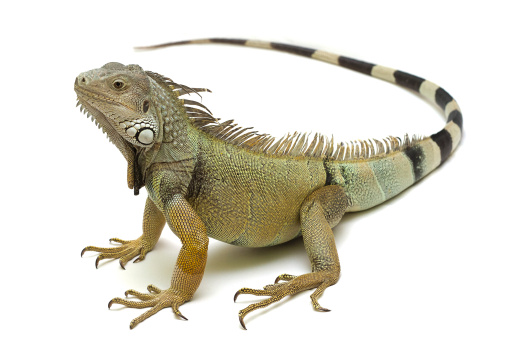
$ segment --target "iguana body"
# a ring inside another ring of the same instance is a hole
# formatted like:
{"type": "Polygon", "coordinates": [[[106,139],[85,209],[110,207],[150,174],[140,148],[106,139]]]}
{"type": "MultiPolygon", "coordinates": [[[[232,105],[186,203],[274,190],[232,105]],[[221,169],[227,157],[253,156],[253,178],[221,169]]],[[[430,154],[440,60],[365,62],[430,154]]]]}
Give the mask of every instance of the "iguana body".
{"type": "Polygon", "coordinates": [[[221,123],[212,117],[200,103],[179,98],[192,92],[207,91],[200,88],[188,88],[158,74],[144,71],[138,66],[110,63],[101,68],[80,74],[76,79],[75,86],[79,102],[107,133],[109,137],[127,159],[129,187],[137,191],[145,185],[148,193],[143,223],[143,235],[134,241],[113,240],[123,245],[113,248],[86,247],[83,251],[100,251],[96,263],[105,258],[118,258],[122,267],[137,255],[140,261],[154,247],[166,222],[183,243],[178,257],[169,290],[162,290],[150,285],[148,295],[130,289],[125,293],[138,297],[139,302],[115,298],[110,302],[138,308],[152,307],[147,312],[132,321],[131,328],[165,307],[172,307],[174,312],[184,318],[179,311],[179,306],[192,298],[203,276],[207,255],[208,237],[236,245],[255,247],[276,245],[302,235],[313,272],[300,276],[281,274],[274,283],[260,290],[243,288],[234,296],[245,293],[270,297],[240,311],[239,316],[242,326],[244,316],[251,311],[275,302],[288,295],[315,288],[311,298],[315,310],[327,311],[318,304],[317,299],[327,287],[336,283],[340,272],[340,265],[331,229],[338,224],[344,213],[368,209],[396,195],[426,175],[445,161],[461,140],[462,118],[458,105],[448,93],[433,83],[407,73],[313,49],[283,44],[246,40],[208,39],[181,42],[151,47],[191,43],[226,43],[273,49],[309,57],[358,71],[402,86],[418,92],[443,110],[447,120],[445,128],[429,137],[359,141],[346,144],[337,144],[318,134],[312,138],[296,133],[277,141],[271,136],[250,131],[229,121],[221,123]]]}

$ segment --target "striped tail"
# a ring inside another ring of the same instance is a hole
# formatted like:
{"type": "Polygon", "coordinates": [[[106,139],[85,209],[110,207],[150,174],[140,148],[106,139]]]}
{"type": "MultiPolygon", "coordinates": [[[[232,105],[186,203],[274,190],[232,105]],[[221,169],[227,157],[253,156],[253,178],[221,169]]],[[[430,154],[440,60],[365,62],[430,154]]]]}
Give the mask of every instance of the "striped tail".
{"type": "Polygon", "coordinates": [[[429,137],[437,145],[440,150],[440,163],[442,163],[447,159],[457,146],[461,139],[463,123],[462,115],[459,107],[457,103],[447,91],[432,82],[405,72],[324,51],[310,48],[287,44],[254,40],[240,39],[214,38],[202,39],[179,41],[144,47],[137,47],[136,50],[148,50],[179,45],[216,43],[237,45],[268,49],[285,52],[318,60],[346,68],[383,80],[399,85],[402,87],[415,91],[438,106],[443,110],[447,123],[443,129],[429,137]]]}

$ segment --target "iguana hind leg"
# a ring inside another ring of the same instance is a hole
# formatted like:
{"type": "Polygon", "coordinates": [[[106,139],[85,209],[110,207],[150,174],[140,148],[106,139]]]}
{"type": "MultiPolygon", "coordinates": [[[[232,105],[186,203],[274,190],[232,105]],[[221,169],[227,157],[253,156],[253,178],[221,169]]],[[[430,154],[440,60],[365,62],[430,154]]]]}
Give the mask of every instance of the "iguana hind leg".
{"type": "Polygon", "coordinates": [[[324,290],[338,281],[340,270],[340,266],[332,229],[340,221],[348,206],[347,198],[342,188],[338,186],[326,186],[314,192],[305,200],[300,211],[302,234],[306,250],[312,266],[312,273],[296,276],[284,274],[277,277],[274,284],[267,285],[262,289],[241,288],[235,295],[234,300],[241,294],[250,294],[260,296],[269,296],[269,298],[249,306],[239,312],[239,320],[245,330],[244,318],[249,312],[265,307],[289,295],[295,294],[305,290],[316,289],[310,296],[314,309],[321,311],[330,311],[321,307],[317,300],[324,290]]]}
{"type": "Polygon", "coordinates": [[[120,246],[108,248],[104,248],[92,246],[88,246],[83,249],[81,253],[81,257],[86,251],[94,251],[100,253],[97,258],[95,264],[98,268],[98,263],[103,259],[118,259],[122,268],[124,268],[125,264],[137,256],[139,257],[134,262],[142,261],[148,252],[152,250],[158,241],[165,224],[165,219],[163,214],[155,205],[150,198],[147,198],[143,219],[143,233],[138,239],[127,241],[116,238],[110,239],[110,242],[116,242],[121,244],[120,246]]]}

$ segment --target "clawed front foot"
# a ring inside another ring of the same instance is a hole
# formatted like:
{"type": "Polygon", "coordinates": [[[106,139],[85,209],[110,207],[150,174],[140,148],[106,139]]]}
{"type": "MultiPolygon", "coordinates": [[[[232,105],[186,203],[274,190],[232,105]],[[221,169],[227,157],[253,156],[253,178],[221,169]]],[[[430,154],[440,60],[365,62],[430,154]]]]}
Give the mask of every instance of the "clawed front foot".
{"type": "Polygon", "coordinates": [[[321,307],[317,300],[326,288],[336,283],[339,275],[339,271],[332,270],[330,271],[320,271],[298,276],[283,274],[277,277],[274,284],[270,284],[261,289],[242,288],[234,295],[234,302],[240,294],[249,294],[259,296],[269,296],[269,298],[250,305],[239,312],[239,322],[245,330],[244,318],[247,314],[253,311],[267,306],[280,300],[289,295],[295,294],[305,290],[316,288],[310,297],[315,310],[326,312],[331,310],[321,307]],[[283,283],[278,282],[283,281],[283,283]]]}
{"type": "Polygon", "coordinates": [[[92,246],[88,246],[83,249],[81,253],[81,257],[87,251],[94,251],[100,253],[96,259],[95,266],[98,267],[99,262],[104,259],[119,259],[120,266],[124,269],[127,262],[138,256],[134,263],[144,260],[147,253],[153,249],[154,244],[152,244],[141,236],[135,240],[127,241],[116,238],[109,239],[111,241],[122,245],[110,248],[105,248],[92,246]]]}
{"type": "Polygon", "coordinates": [[[143,293],[133,290],[128,290],[124,293],[127,298],[130,295],[140,300],[137,301],[128,300],[121,298],[114,298],[109,302],[108,307],[111,308],[112,304],[120,304],[130,308],[145,308],[150,307],[152,308],[130,322],[130,329],[132,329],[140,323],[158,312],[164,308],[171,307],[176,315],[185,320],[187,320],[187,318],[183,316],[179,310],[179,306],[188,300],[188,297],[184,297],[180,295],[172,289],[162,290],[150,284],[147,288],[150,293],[143,293]]]}

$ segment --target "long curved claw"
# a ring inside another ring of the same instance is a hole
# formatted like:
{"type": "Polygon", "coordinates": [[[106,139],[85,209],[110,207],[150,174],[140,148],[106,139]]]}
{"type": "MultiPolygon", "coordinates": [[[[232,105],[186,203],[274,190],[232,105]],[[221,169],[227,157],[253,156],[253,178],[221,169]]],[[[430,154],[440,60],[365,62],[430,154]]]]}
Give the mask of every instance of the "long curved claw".
{"type": "Polygon", "coordinates": [[[183,316],[179,310],[179,307],[177,306],[173,306],[173,312],[178,316],[186,321],[188,321],[188,319],[184,316],[183,316]]]}
{"type": "Polygon", "coordinates": [[[325,308],[324,308],[320,306],[318,308],[314,308],[318,311],[323,312],[329,312],[332,310],[325,308]]]}
{"type": "Polygon", "coordinates": [[[243,317],[239,316],[239,319],[240,323],[244,330],[248,330],[247,329],[244,322],[243,317]]]}

